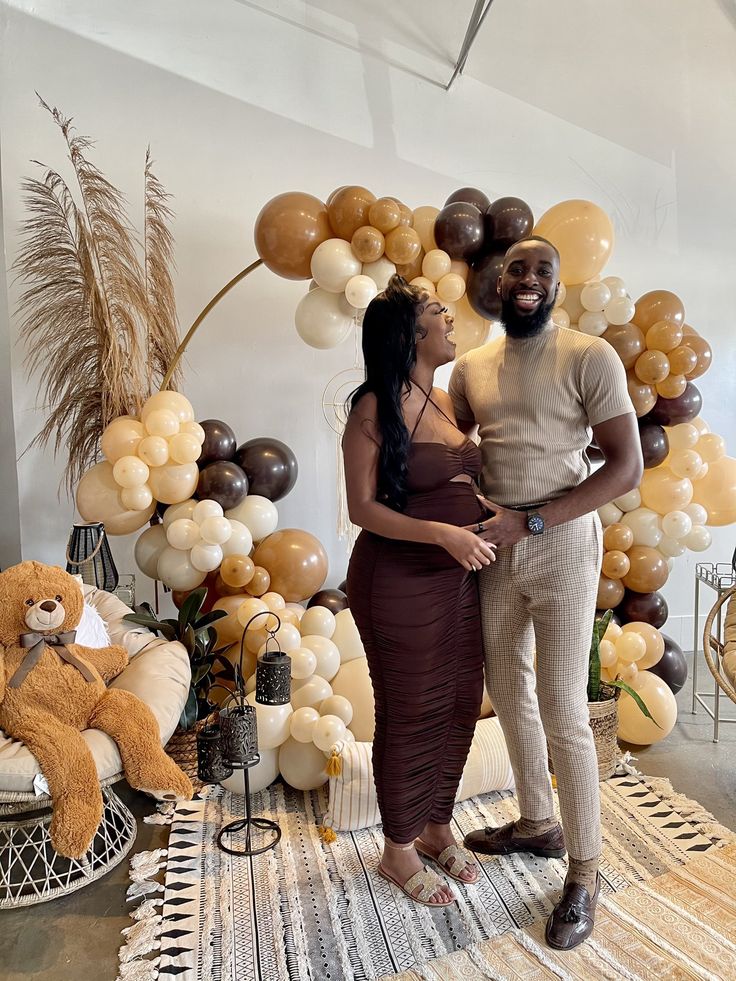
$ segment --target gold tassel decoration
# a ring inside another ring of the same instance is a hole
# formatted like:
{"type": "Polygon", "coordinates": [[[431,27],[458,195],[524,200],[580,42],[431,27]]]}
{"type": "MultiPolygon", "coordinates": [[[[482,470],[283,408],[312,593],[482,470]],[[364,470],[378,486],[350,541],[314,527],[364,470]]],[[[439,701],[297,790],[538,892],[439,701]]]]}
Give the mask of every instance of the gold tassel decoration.
{"type": "Polygon", "coordinates": [[[329,844],[335,841],[337,837],[336,832],[331,828],[323,825],[318,827],[318,833],[320,838],[324,843],[329,844]]]}
{"type": "Polygon", "coordinates": [[[331,752],[330,756],[326,765],[326,772],[329,777],[339,777],[342,773],[342,763],[341,756],[337,748],[333,748],[331,752]]]}

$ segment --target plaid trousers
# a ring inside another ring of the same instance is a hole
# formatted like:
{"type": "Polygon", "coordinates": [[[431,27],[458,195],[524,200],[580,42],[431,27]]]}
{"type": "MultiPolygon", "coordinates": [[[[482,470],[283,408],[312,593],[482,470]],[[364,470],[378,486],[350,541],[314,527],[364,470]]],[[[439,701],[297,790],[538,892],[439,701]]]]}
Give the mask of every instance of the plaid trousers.
{"type": "Polygon", "coordinates": [[[521,817],[541,821],[554,816],[553,797],[547,762],[547,743],[554,763],[563,828],[569,856],[579,860],[595,859],[601,852],[600,807],[597,761],[587,706],[588,661],[602,550],[602,536],[599,516],[594,512],[526,538],[513,546],[498,549],[497,560],[479,574],[487,688],[506,738],[515,778],[521,817]],[[536,639],[536,673],[534,662],[536,639]]]}

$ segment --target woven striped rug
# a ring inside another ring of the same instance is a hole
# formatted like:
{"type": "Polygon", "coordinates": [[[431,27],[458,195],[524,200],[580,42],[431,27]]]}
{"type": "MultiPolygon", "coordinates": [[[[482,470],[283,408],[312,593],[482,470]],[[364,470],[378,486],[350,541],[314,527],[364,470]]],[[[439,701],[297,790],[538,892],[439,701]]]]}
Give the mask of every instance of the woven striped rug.
{"type": "MultiPolygon", "coordinates": [[[[542,928],[563,883],[565,862],[517,855],[501,859],[483,857],[481,882],[471,887],[457,887],[459,903],[437,911],[411,902],[374,873],[383,841],[378,827],[340,835],[329,845],[317,833],[326,805],[325,793],[302,794],[279,782],[254,797],[254,811],[279,822],[284,836],[276,849],[251,859],[232,857],[215,847],[215,835],[223,824],[243,816],[243,799],[218,788],[204,798],[175,807],[165,867],[162,907],[155,913],[161,950],[153,960],[137,960],[146,947],[121,952],[121,979],[154,976],[192,981],[348,981],[399,977],[408,979],[592,977],[718,977],[709,973],[639,973],[596,968],[599,973],[563,973],[542,943],[542,928]]],[[[595,938],[599,963],[619,962],[606,948],[609,920],[622,937],[640,929],[638,944],[646,952],[652,947],[656,916],[648,927],[640,919],[636,897],[653,895],[668,874],[684,884],[694,856],[707,856],[709,873],[732,860],[733,850],[718,848],[735,838],[695,803],[673,792],[667,781],[618,776],[602,785],[603,891],[595,938]]],[[[455,806],[455,830],[459,838],[478,826],[502,824],[518,815],[513,794],[491,793],[455,806]]],[[[593,957],[590,941],[576,959],[593,957]]],[[[729,924],[736,924],[732,909],[729,924]]]]}

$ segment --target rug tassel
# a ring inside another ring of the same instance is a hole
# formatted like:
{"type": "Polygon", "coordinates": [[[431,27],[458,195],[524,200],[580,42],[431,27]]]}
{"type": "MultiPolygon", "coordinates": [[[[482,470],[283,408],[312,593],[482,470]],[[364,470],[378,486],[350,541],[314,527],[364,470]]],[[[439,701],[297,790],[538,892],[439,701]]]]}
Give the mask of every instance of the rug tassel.
{"type": "Polygon", "coordinates": [[[326,765],[326,772],[328,777],[339,777],[342,773],[342,761],[340,753],[336,747],[333,747],[330,756],[326,765]]]}
{"type": "Polygon", "coordinates": [[[131,926],[121,931],[126,938],[126,942],[119,952],[119,959],[121,963],[126,963],[140,958],[156,949],[160,949],[160,929],[161,917],[156,916],[137,921],[131,926]]]}
{"type": "Polygon", "coordinates": [[[338,838],[333,828],[322,825],[318,827],[318,834],[320,838],[324,843],[329,844],[333,842],[338,838]]]}
{"type": "Polygon", "coordinates": [[[155,981],[159,975],[159,969],[160,958],[148,960],[141,960],[129,963],[121,964],[118,976],[117,981],[155,981]]]}

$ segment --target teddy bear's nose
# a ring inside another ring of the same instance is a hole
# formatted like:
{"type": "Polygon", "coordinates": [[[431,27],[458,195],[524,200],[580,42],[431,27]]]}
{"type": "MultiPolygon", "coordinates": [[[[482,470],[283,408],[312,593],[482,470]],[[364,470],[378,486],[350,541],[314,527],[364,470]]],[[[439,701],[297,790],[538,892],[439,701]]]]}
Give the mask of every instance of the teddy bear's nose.
{"type": "Polygon", "coordinates": [[[57,605],[56,601],[47,600],[40,604],[40,609],[46,612],[52,612],[56,609],[57,605]]]}

